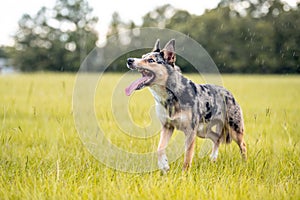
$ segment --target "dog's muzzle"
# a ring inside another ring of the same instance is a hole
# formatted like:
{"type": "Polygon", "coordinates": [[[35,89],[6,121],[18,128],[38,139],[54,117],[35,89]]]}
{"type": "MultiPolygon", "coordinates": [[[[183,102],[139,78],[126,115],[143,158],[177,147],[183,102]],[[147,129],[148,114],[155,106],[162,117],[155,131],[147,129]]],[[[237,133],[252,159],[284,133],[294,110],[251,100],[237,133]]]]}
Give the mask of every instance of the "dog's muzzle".
{"type": "Polygon", "coordinates": [[[136,69],[134,66],[133,68],[134,58],[128,58],[127,61],[127,67],[130,69],[136,69]]]}

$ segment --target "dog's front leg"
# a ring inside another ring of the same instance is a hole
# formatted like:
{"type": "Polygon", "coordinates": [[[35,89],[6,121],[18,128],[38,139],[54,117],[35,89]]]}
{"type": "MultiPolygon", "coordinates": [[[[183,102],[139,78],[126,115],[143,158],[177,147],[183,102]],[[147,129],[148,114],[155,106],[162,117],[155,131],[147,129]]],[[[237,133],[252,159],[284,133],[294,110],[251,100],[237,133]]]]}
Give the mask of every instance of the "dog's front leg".
{"type": "Polygon", "coordinates": [[[194,153],[195,141],[196,133],[193,131],[189,131],[185,132],[186,137],[185,144],[185,155],[184,160],[183,171],[186,171],[191,166],[192,160],[194,153]]]}
{"type": "Polygon", "coordinates": [[[172,127],[168,125],[164,125],[162,130],[161,132],[160,139],[158,147],[158,166],[160,170],[164,173],[165,173],[169,170],[169,166],[168,161],[166,154],[166,148],[174,130],[174,127],[172,127]]]}

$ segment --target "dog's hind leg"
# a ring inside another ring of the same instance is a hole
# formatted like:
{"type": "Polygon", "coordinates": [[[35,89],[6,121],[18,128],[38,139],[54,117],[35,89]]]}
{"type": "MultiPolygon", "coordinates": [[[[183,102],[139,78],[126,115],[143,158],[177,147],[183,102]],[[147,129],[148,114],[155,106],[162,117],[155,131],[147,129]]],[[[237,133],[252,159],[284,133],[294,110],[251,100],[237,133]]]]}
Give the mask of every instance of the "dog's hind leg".
{"type": "Polygon", "coordinates": [[[206,137],[210,139],[211,139],[212,143],[213,141],[213,146],[211,156],[210,154],[211,161],[215,162],[217,160],[219,147],[222,137],[222,130],[223,124],[222,120],[214,120],[208,124],[207,130],[208,132],[206,137]]]}
{"type": "Polygon", "coordinates": [[[157,152],[158,152],[158,166],[160,170],[164,173],[166,173],[169,169],[168,158],[167,160],[166,152],[165,150],[171,137],[174,130],[174,127],[172,127],[168,125],[164,125],[162,130],[161,132],[160,139],[157,152]]]}
{"type": "Polygon", "coordinates": [[[194,153],[195,141],[196,135],[197,134],[192,131],[189,131],[185,133],[186,137],[185,146],[185,155],[184,160],[183,171],[189,170],[188,169],[191,165],[194,153]]]}
{"type": "Polygon", "coordinates": [[[239,132],[235,131],[231,128],[230,133],[232,134],[230,134],[234,141],[238,144],[241,154],[242,157],[245,161],[247,158],[247,150],[245,142],[243,137],[244,135],[244,133],[243,132],[239,132]]]}
{"type": "Polygon", "coordinates": [[[244,124],[243,116],[241,108],[237,106],[233,107],[231,107],[228,112],[228,124],[230,137],[237,143],[240,149],[241,154],[243,159],[246,160],[247,158],[247,150],[246,145],[244,139],[244,135],[245,131],[244,124]]]}
{"type": "Polygon", "coordinates": [[[240,149],[241,154],[243,159],[246,160],[247,158],[247,150],[245,142],[243,136],[245,134],[241,133],[237,133],[237,139],[236,141],[240,149]]]}

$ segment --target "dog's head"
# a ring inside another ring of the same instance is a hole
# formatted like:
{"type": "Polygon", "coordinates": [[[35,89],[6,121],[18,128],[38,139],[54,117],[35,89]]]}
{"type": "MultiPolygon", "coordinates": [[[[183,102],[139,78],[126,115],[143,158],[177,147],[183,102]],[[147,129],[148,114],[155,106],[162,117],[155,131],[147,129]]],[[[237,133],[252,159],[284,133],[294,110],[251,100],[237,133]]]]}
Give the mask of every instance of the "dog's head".
{"type": "Polygon", "coordinates": [[[142,75],[142,77],[138,79],[125,89],[126,95],[131,95],[133,91],[142,89],[147,86],[160,85],[165,86],[169,74],[175,71],[181,72],[180,71],[179,67],[175,65],[176,56],[175,51],[175,40],[173,39],[168,42],[162,50],[160,48],[160,43],[158,38],[155,44],[152,52],[146,54],[141,57],[143,58],[127,58],[127,67],[132,70],[138,70],[142,75]]]}

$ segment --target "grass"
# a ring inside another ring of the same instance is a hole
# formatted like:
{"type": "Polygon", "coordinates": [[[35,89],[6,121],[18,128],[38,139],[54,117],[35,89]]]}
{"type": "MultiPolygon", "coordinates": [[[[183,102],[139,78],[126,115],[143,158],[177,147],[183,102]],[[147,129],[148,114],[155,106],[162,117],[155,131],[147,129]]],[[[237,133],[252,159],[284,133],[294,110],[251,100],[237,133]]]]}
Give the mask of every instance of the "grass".
{"type": "MultiPolygon", "coordinates": [[[[189,172],[184,174],[181,172],[183,157],[171,164],[171,171],[162,177],[159,171],[143,173],[128,173],[109,168],[93,157],[83,145],[75,128],[72,106],[72,94],[76,76],[69,74],[39,74],[23,74],[8,76],[0,76],[0,199],[300,199],[300,108],[299,104],[300,94],[300,76],[295,76],[223,75],[224,85],[233,92],[243,109],[247,134],[245,138],[248,148],[248,161],[245,163],[241,161],[237,145],[223,145],[220,150],[220,155],[216,163],[210,163],[208,156],[204,157],[199,154],[204,143],[202,139],[197,139],[196,153],[193,161],[193,165],[189,172]]],[[[136,139],[125,134],[115,121],[111,109],[129,109],[133,122],[143,127],[152,122],[149,113],[153,104],[153,99],[147,89],[137,92],[131,98],[120,96],[113,105],[110,98],[115,88],[123,92],[125,85],[120,84],[120,74],[108,74],[100,81],[96,91],[95,102],[95,110],[98,122],[102,127],[107,138],[114,144],[123,149],[134,152],[146,152],[155,150],[159,137],[155,135],[149,139],[136,139]]],[[[190,74],[191,79],[200,81],[199,77],[190,74]]],[[[144,129],[140,134],[145,134],[148,130],[144,129]]],[[[122,125],[127,124],[125,119],[122,125]]]]}

